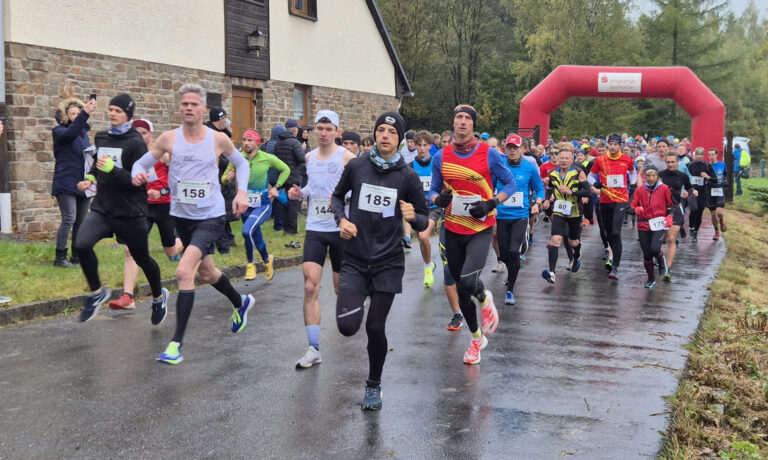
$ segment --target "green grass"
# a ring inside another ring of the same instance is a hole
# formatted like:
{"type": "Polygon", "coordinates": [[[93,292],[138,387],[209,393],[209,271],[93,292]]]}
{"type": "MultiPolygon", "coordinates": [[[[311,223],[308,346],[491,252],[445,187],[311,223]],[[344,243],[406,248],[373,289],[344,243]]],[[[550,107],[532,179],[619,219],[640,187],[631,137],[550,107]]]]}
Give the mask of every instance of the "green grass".
{"type": "MultiPolygon", "coordinates": [[[[80,267],[65,269],[52,266],[55,253],[54,241],[40,242],[25,242],[4,240],[0,242],[0,265],[2,269],[0,280],[0,294],[14,298],[11,302],[1,305],[0,308],[37,301],[65,297],[85,293],[88,288],[80,267]]],[[[103,240],[95,248],[99,263],[99,272],[103,283],[112,288],[123,288],[123,274],[124,248],[112,238],[103,240]]],[[[303,242],[304,234],[285,235],[272,229],[272,221],[267,221],[262,227],[268,250],[278,259],[302,254],[302,249],[286,248],[284,245],[292,240],[303,242]]],[[[241,233],[242,225],[240,221],[232,222],[232,230],[236,237],[238,247],[233,247],[229,255],[223,256],[218,253],[214,255],[214,261],[219,268],[246,263],[243,239],[241,233]]],[[[160,266],[163,279],[174,278],[176,263],[168,260],[162,248],[156,226],[150,234],[150,253],[160,266]]],[[[146,280],[140,270],[138,282],[145,284],[146,280]]],[[[304,229],[304,216],[299,217],[299,228],[304,229]]],[[[256,260],[260,259],[257,251],[256,260]]]]}
{"type": "MultiPolygon", "coordinates": [[[[742,183],[743,195],[738,196],[734,196],[733,208],[758,215],[763,215],[766,213],[766,209],[762,206],[760,202],[754,199],[754,192],[749,189],[751,187],[768,187],[768,178],[751,178],[749,179],[742,179],[742,183]]],[[[730,208],[727,204],[726,209],[730,208]]]]}

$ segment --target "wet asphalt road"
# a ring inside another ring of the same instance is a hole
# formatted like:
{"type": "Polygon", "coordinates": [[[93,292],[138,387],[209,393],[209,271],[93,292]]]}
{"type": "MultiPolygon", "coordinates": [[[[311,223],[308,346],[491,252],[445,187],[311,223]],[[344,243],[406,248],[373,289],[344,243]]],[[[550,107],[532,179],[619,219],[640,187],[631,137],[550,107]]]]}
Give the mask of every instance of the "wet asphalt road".
{"type": "Polygon", "coordinates": [[[707,218],[698,243],[682,243],[671,284],[661,282],[650,292],[641,287],[645,277],[633,228],[624,226],[625,254],[619,283],[608,280],[600,259],[603,252],[595,226],[585,230],[583,269],[575,275],[564,270],[567,259],[561,250],[557,284],[549,285],[539,276],[545,265],[549,225],[542,223],[519,276],[514,307],[503,306],[504,276],[490,273],[495,260],[491,250],[483,278],[496,297],[501,320],[478,366],[465,366],[461,359],[469,341],[469,331],[449,332],[444,328],[451,317],[438,272],[434,289],[423,289],[419,246],[408,255],[403,295],[397,295],[387,326],[390,350],[383,374],[383,410],[363,413],[359,408],[367,371],[365,328],[349,339],[337,332],[333,315],[335,303],[328,266],[323,278],[321,342],[323,364],[298,372],[293,366],[307,347],[301,309],[303,283],[300,268],[280,270],[273,280],[237,281],[236,288],[254,293],[258,305],[249,315],[248,327],[238,336],[229,332],[230,304],[211,287],[199,288],[184,347],[184,363],[173,367],[153,361],[170,339],[175,323],[173,294],[168,319],[158,327],[150,326],[148,302],[142,302],[134,312],[103,311],[89,323],[77,324],[75,315],[0,329],[0,458],[559,458],[632,458],[656,456],[668,423],[663,396],[673,394],[687,355],[683,347],[696,327],[724,249],[724,241],[714,242],[707,218]]]}

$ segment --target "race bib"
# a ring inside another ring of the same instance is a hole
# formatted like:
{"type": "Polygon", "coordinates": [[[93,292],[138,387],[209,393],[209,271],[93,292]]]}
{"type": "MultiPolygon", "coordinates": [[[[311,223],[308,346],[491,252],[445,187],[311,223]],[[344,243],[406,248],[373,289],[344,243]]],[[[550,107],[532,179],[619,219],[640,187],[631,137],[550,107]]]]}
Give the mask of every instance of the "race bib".
{"type": "Polygon", "coordinates": [[[107,156],[111,158],[114,162],[116,166],[122,168],[122,164],[121,160],[122,154],[122,148],[100,147],[98,148],[97,159],[103,156],[107,156]]]}
{"type": "Polygon", "coordinates": [[[178,181],[176,196],[176,201],[185,204],[193,204],[199,207],[204,207],[210,205],[211,192],[210,183],[206,182],[186,181],[178,181]]]}
{"type": "Polygon", "coordinates": [[[724,195],[724,191],[722,187],[718,186],[719,187],[712,187],[710,190],[710,195],[713,197],[723,197],[724,195]]]}
{"type": "Polygon", "coordinates": [[[453,195],[451,213],[457,216],[471,216],[469,210],[472,204],[478,201],[481,201],[481,197],[478,195],[470,195],[466,196],[458,195],[453,195]]]}
{"type": "Polygon", "coordinates": [[[691,180],[692,185],[699,186],[703,186],[704,184],[704,178],[699,176],[693,176],[692,175],[691,180]]]}
{"type": "Polygon", "coordinates": [[[358,209],[376,213],[380,213],[385,217],[389,217],[394,215],[394,209],[397,202],[397,189],[390,188],[363,183],[360,189],[358,204],[358,209]]]}
{"type": "Polygon", "coordinates": [[[425,192],[430,190],[431,184],[431,176],[419,176],[419,178],[422,184],[423,190],[425,192]]]}
{"type": "Polygon", "coordinates": [[[658,218],[653,218],[648,221],[650,228],[651,231],[657,231],[664,230],[666,217],[656,217],[658,218]]]}
{"type": "Polygon", "coordinates": [[[508,198],[502,204],[509,207],[524,207],[524,199],[523,192],[516,192],[508,198]]]}
{"type": "Polygon", "coordinates": [[[330,220],[333,218],[333,214],[331,210],[331,199],[311,199],[311,210],[312,217],[316,220],[330,220]]]}
{"type": "Polygon", "coordinates": [[[607,187],[614,188],[623,188],[625,185],[624,179],[624,175],[608,175],[606,178],[606,183],[607,187]]]}
{"type": "Polygon", "coordinates": [[[249,207],[257,207],[261,205],[262,201],[262,191],[252,190],[254,189],[248,189],[247,194],[247,201],[249,207]]]}
{"type": "Polygon", "coordinates": [[[88,198],[95,196],[97,192],[97,188],[96,184],[92,183],[91,184],[84,192],[85,196],[88,198]]]}
{"type": "Polygon", "coordinates": [[[564,216],[568,216],[571,214],[572,202],[564,200],[556,200],[554,204],[554,211],[564,215],[564,216]]]}

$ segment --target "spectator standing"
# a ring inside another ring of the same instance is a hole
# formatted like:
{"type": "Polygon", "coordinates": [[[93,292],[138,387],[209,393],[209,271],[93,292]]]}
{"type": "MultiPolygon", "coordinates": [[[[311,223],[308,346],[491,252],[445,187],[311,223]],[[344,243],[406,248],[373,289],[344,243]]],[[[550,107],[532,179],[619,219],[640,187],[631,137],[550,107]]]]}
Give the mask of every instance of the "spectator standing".
{"type": "MultiPolygon", "coordinates": [[[[275,145],[273,154],[290,168],[291,172],[287,179],[283,185],[286,191],[295,184],[301,186],[301,182],[300,170],[306,168],[306,161],[305,157],[306,153],[302,147],[300,142],[295,136],[298,132],[298,124],[293,120],[288,120],[285,127],[285,131],[278,134],[278,139],[275,145]]],[[[288,199],[287,205],[283,205],[279,200],[275,200],[272,205],[274,209],[282,206],[284,215],[283,226],[284,233],[293,235],[298,233],[298,216],[301,206],[301,200],[294,200],[288,199]]]]}
{"type": "MultiPolygon", "coordinates": [[[[225,200],[226,220],[224,227],[225,232],[216,240],[216,248],[222,254],[229,254],[231,246],[236,246],[235,236],[232,231],[230,222],[236,221],[237,218],[232,211],[232,202],[237,192],[237,184],[234,180],[227,184],[220,182],[221,193],[225,200]]],[[[215,131],[224,133],[231,139],[233,134],[229,129],[230,121],[225,110],[221,107],[212,107],[209,112],[209,121],[203,124],[215,131]]],[[[220,155],[218,164],[219,170],[219,178],[221,178],[229,164],[229,160],[223,155],[220,155]]]]}

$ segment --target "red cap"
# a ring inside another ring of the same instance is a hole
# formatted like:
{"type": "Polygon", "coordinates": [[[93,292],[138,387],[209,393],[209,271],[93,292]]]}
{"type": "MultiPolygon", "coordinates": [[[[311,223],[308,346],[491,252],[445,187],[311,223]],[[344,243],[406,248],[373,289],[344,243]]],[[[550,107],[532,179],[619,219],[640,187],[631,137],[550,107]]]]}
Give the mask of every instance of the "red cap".
{"type": "Polygon", "coordinates": [[[522,140],[520,136],[516,134],[513,133],[508,136],[506,140],[505,145],[507,145],[511,144],[519,147],[520,146],[522,145],[522,140]]]}
{"type": "Polygon", "coordinates": [[[149,120],[143,119],[137,119],[132,122],[133,127],[136,128],[142,128],[146,129],[150,132],[153,132],[153,128],[152,124],[149,120]]]}
{"type": "Polygon", "coordinates": [[[254,140],[256,144],[260,144],[261,143],[261,139],[259,134],[255,130],[252,129],[246,130],[242,137],[254,140]]]}
{"type": "Polygon", "coordinates": [[[562,141],[567,141],[567,137],[565,136],[563,136],[562,139],[562,141]]]}

